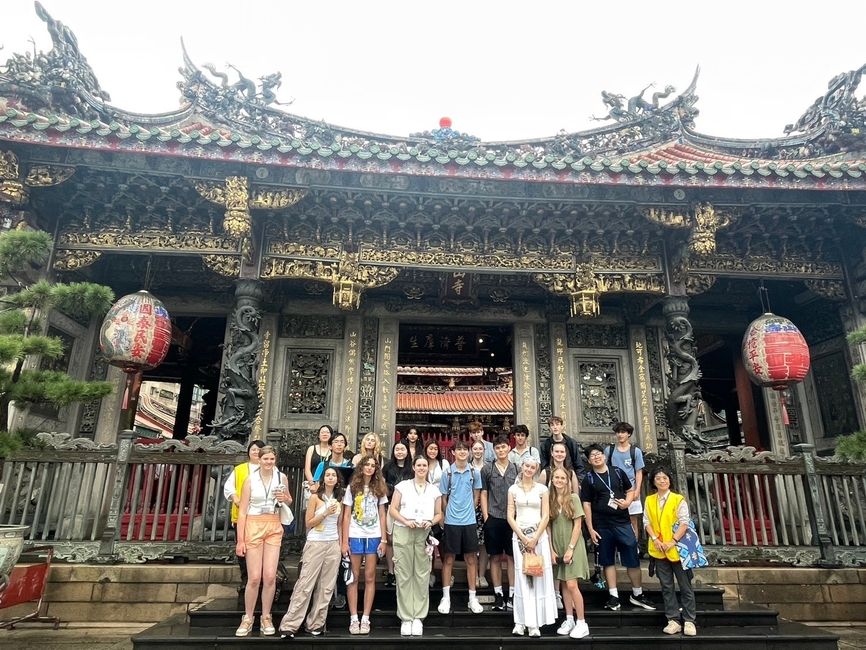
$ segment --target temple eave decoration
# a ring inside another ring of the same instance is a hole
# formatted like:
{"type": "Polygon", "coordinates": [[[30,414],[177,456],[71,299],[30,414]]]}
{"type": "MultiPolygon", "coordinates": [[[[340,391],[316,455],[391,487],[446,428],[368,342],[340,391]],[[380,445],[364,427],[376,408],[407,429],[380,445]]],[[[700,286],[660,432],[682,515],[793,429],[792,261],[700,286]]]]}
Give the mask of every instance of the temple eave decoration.
{"type": "MultiPolygon", "coordinates": [[[[504,178],[576,183],[734,187],[754,187],[772,178],[774,185],[823,189],[860,187],[866,168],[866,107],[855,97],[864,68],[837,75],[828,85],[827,92],[778,138],[734,140],[703,135],[695,131],[698,71],[683,93],[670,86],[649,94],[649,86],[632,96],[602,90],[605,115],[592,118],[604,123],[601,127],[520,142],[487,142],[454,129],[448,119],[439,128],[405,137],[382,135],[340,127],[288,113],[277,97],[283,81],[280,72],[254,77],[229,64],[223,71],[208,64],[198,67],[184,48],[179,88],[183,104],[176,112],[146,116],[115,107],[85,58],[72,31],[39,5],[37,11],[52,39],[51,51],[13,55],[0,68],[0,133],[37,141],[50,139],[62,145],[134,151],[152,150],[205,159],[229,159],[276,165],[308,166],[313,160],[319,168],[369,170],[378,168],[381,173],[437,174],[469,178],[504,178]]],[[[227,207],[227,226],[239,233],[245,230],[244,209],[237,214],[227,207]]],[[[260,205],[254,197],[252,207],[276,208],[277,204],[260,205]]]]}

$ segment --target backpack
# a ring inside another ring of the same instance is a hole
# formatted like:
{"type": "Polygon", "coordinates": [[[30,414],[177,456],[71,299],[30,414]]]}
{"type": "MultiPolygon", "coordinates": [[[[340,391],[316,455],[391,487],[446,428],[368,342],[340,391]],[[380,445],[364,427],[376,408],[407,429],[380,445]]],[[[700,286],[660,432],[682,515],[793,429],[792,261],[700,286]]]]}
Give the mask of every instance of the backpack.
{"type": "MultiPolygon", "coordinates": [[[[616,445],[611,443],[606,449],[605,456],[606,454],[606,464],[611,465],[612,460],[612,455],[615,449],[616,445]]],[[[637,471],[635,467],[636,459],[636,452],[637,446],[633,444],[630,444],[630,455],[631,465],[635,472],[637,471]]]]}
{"type": "MultiPolygon", "coordinates": [[[[455,465],[450,465],[447,473],[449,477],[449,484],[448,493],[446,496],[450,499],[454,485],[453,478],[453,469],[455,465]]],[[[470,470],[470,486],[474,486],[474,469],[470,463],[467,464],[470,470]]]]}

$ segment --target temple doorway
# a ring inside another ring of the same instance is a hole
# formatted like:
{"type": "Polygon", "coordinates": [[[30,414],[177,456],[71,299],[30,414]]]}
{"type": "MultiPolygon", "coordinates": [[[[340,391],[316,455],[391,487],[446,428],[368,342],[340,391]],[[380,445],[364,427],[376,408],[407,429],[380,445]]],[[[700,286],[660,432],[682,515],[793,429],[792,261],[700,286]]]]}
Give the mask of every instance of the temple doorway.
{"type": "Polygon", "coordinates": [[[466,429],[469,422],[478,420],[484,425],[485,439],[491,440],[500,433],[509,431],[514,419],[513,364],[513,336],[511,327],[457,324],[450,325],[405,323],[400,325],[397,378],[396,427],[401,436],[415,426],[423,440],[434,438],[448,451],[455,440],[467,437],[466,429]]]}
{"type": "Polygon", "coordinates": [[[210,435],[210,424],[215,416],[226,319],[221,317],[201,317],[181,316],[173,319],[172,344],[165,361],[157,368],[144,373],[134,427],[137,434],[142,437],[183,439],[189,434],[210,435]]]}

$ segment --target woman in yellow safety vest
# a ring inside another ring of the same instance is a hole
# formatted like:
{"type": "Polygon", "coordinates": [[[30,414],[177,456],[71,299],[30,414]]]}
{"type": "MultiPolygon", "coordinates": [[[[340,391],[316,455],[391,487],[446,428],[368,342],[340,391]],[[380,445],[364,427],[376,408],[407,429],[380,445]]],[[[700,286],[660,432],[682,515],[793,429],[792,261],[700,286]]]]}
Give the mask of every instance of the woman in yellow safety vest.
{"type": "Polygon", "coordinates": [[[688,530],[690,517],[687,499],[682,495],[671,491],[670,472],[662,467],[656,467],[649,473],[649,482],[657,491],[646,498],[643,523],[649,539],[648,552],[655,562],[655,570],[660,583],[668,623],[662,632],[673,635],[681,632],[688,636],[695,636],[696,601],[691,582],[691,572],[683,569],[677,544],[688,530]],[[679,585],[682,613],[678,602],[674,577],[679,585]]]}

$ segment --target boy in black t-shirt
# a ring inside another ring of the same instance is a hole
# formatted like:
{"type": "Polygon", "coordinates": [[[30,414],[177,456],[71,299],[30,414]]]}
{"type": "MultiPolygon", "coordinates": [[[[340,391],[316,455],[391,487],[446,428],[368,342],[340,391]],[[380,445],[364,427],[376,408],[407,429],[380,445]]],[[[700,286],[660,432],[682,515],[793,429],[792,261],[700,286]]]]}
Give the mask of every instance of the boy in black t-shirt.
{"type": "Polygon", "coordinates": [[[634,591],[628,599],[631,604],[652,611],[656,608],[643,593],[640,567],[637,549],[638,543],[631,526],[628,508],[636,496],[634,487],[626,474],[621,469],[607,466],[604,450],[600,445],[592,444],[586,450],[589,466],[587,473],[581,484],[581,498],[586,518],[586,523],[591,539],[599,547],[599,563],[603,566],[610,596],[604,608],[615,611],[621,608],[616,580],[615,557],[618,549],[622,564],[627,570],[634,591]]]}

